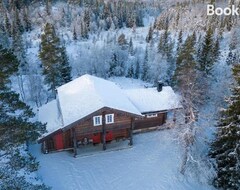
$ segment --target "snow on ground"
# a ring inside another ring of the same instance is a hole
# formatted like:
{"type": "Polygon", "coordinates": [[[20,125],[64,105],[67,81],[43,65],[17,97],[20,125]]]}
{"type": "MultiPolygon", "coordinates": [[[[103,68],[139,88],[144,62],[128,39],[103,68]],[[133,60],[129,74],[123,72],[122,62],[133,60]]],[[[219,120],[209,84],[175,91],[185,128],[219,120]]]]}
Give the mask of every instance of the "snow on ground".
{"type": "Polygon", "coordinates": [[[72,154],[68,152],[55,153],[49,154],[41,154],[39,145],[33,145],[30,149],[34,156],[36,156],[38,161],[40,161],[40,168],[38,172],[41,179],[48,185],[53,187],[53,190],[74,190],[78,189],[91,190],[99,189],[98,190],[112,189],[117,190],[127,189],[150,190],[190,190],[194,189],[199,190],[208,190],[212,189],[211,187],[192,180],[187,180],[179,173],[180,159],[180,146],[177,142],[175,135],[174,129],[171,130],[157,131],[149,133],[139,134],[134,136],[134,145],[132,148],[124,149],[117,151],[103,152],[101,153],[97,152],[88,156],[81,156],[81,149],[79,149],[79,156],[74,159],[72,154]]]}

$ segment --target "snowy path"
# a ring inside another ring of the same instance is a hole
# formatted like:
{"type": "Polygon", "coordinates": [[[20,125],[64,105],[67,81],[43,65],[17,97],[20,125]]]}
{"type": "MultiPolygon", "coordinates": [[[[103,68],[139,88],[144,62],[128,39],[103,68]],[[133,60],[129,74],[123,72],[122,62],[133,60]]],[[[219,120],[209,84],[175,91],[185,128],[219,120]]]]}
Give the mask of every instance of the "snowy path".
{"type": "Polygon", "coordinates": [[[31,147],[32,152],[40,163],[39,175],[46,184],[53,187],[53,190],[104,190],[106,189],[121,190],[125,189],[130,190],[134,189],[143,190],[206,190],[211,189],[210,187],[193,181],[187,181],[178,173],[180,160],[179,146],[173,137],[173,130],[166,130],[164,131],[160,131],[136,135],[134,137],[134,146],[133,148],[99,154],[83,157],[72,158],[72,155],[66,152],[44,155],[40,153],[40,149],[38,145],[31,147]]]}

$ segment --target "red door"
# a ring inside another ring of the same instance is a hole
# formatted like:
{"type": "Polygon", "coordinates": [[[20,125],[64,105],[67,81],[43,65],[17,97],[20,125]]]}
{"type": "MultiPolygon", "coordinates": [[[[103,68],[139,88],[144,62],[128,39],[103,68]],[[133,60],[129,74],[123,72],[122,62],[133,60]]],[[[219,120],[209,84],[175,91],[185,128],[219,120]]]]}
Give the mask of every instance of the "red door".
{"type": "Polygon", "coordinates": [[[56,150],[60,150],[64,148],[63,142],[63,138],[62,133],[58,133],[60,134],[55,135],[55,146],[56,150]]]}
{"type": "Polygon", "coordinates": [[[113,139],[113,132],[111,131],[107,131],[106,134],[106,139],[107,143],[108,141],[112,141],[113,139]]]}
{"type": "Polygon", "coordinates": [[[96,144],[100,143],[101,141],[101,134],[99,133],[95,133],[94,135],[93,133],[92,140],[93,138],[93,143],[96,144]]]}

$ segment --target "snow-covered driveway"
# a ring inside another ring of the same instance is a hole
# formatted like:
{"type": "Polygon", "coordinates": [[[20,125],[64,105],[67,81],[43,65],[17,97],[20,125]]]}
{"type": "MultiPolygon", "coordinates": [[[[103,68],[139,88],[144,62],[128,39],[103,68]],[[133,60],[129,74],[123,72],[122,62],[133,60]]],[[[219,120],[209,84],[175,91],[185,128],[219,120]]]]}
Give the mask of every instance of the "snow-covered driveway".
{"type": "Polygon", "coordinates": [[[40,168],[38,172],[41,179],[48,185],[53,187],[53,190],[138,190],[204,190],[211,189],[207,186],[193,181],[186,181],[179,173],[180,159],[179,146],[176,140],[174,140],[173,130],[166,130],[162,131],[157,131],[149,133],[139,134],[134,136],[134,146],[131,148],[118,151],[106,152],[89,156],[73,158],[72,155],[67,152],[56,153],[45,155],[40,153],[40,148],[38,144],[31,147],[31,152],[36,156],[38,161],[40,161],[40,168]]]}

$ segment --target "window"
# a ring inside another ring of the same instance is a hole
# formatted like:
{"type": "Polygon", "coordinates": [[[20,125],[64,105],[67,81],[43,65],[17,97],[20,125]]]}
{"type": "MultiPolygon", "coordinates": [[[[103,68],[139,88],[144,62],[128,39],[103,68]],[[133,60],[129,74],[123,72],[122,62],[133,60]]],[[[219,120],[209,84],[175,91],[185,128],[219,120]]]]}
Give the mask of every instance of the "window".
{"type": "Polygon", "coordinates": [[[106,124],[109,124],[114,123],[114,114],[108,114],[105,116],[106,122],[106,124]]]}
{"type": "Polygon", "coordinates": [[[94,116],[93,119],[94,126],[97,126],[102,125],[102,116],[94,116]]]}
{"type": "Polygon", "coordinates": [[[159,116],[156,114],[147,114],[147,116],[146,114],[147,118],[151,118],[159,116]]]}

